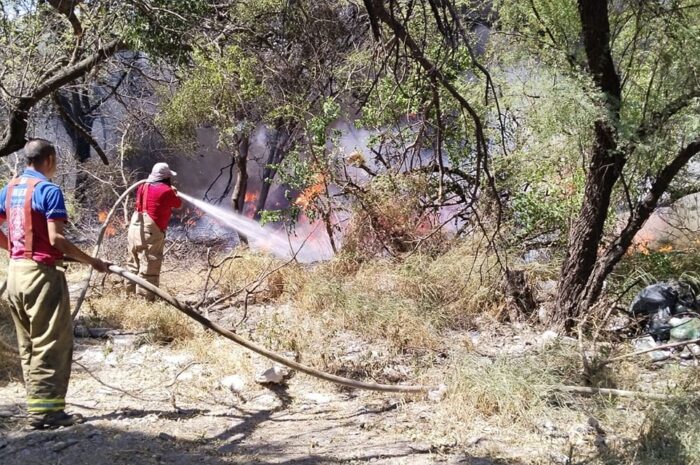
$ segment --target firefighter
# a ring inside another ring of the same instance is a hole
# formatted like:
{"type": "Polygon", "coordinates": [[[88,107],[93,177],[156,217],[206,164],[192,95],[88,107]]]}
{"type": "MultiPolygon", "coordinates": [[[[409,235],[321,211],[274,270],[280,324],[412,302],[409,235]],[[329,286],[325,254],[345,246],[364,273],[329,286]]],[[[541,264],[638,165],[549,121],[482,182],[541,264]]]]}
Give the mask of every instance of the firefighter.
{"type": "Polygon", "coordinates": [[[37,429],[49,427],[69,426],[82,421],[80,414],[65,414],[65,399],[71,371],[73,344],[73,333],[68,290],[65,277],[63,261],[65,256],[89,265],[101,272],[108,272],[109,264],[86,254],[65,238],[64,227],[67,220],[67,213],[61,188],[49,181],[57,172],[57,158],[54,146],[44,139],[32,139],[24,147],[27,169],[0,191],[0,224],[7,222],[7,235],[0,230],[0,246],[10,252],[7,283],[8,299],[16,331],[26,389],[30,426],[37,429]]]}
{"type": "MultiPolygon", "coordinates": [[[[182,208],[182,201],[179,197],[176,188],[172,186],[172,178],[178,174],[171,170],[167,163],[155,163],[146,183],[141,185],[137,190],[135,211],[132,216],[128,232],[128,261],[127,268],[133,273],[138,275],[155,286],[159,286],[160,274],[163,261],[166,230],[172,214],[173,209],[182,208]]],[[[146,290],[139,287],[138,292],[151,302],[156,297],[146,290]]],[[[135,293],[137,289],[134,283],[126,280],[125,284],[127,293],[135,293]]]]}

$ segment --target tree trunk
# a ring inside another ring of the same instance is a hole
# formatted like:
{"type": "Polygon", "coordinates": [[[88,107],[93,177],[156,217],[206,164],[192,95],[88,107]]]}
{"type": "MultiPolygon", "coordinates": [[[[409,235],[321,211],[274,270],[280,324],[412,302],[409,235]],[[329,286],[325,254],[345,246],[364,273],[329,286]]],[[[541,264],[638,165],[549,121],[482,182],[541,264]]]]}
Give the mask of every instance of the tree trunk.
{"type": "Polygon", "coordinates": [[[557,311],[553,316],[554,322],[569,330],[584,309],[584,299],[591,275],[598,259],[598,252],[613,190],[620,177],[626,161],[626,154],[617,152],[616,130],[615,126],[619,120],[621,97],[621,82],[614,65],[610,45],[610,30],[607,0],[579,0],[578,5],[588,69],[596,85],[605,98],[608,115],[594,122],[595,138],[585,184],[583,203],[570,231],[567,252],[562,268],[557,299],[557,311]]]}
{"type": "Polygon", "coordinates": [[[577,218],[571,228],[566,256],[562,267],[557,300],[558,311],[554,316],[555,322],[567,328],[571,328],[582,309],[580,305],[587,285],[598,258],[598,250],[604,229],[613,189],[620,176],[625,163],[625,157],[615,154],[616,145],[612,128],[602,121],[597,121],[596,126],[596,139],[586,179],[583,202],[577,218]]]}
{"type": "Polygon", "coordinates": [[[62,69],[35,87],[28,96],[17,97],[16,102],[12,102],[7,127],[3,132],[0,142],[0,157],[5,157],[19,150],[24,146],[28,124],[27,119],[32,108],[43,99],[69,83],[85,75],[96,66],[127,46],[119,39],[114,39],[100,49],[96,50],[93,54],[73,65],[62,69]]]}
{"type": "Polygon", "coordinates": [[[265,209],[265,205],[271,188],[272,182],[277,172],[276,166],[282,161],[287,151],[287,144],[291,137],[288,131],[282,129],[282,123],[278,123],[275,132],[274,142],[271,146],[262,175],[262,186],[256,204],[254,212],[254,219],[260,220],[260,211],[265,209]]]}
{"type": "MultiPolygon", "coordinates": [[[[59,91],[56,95],[56,103],[61,106],[62,114],[69,115],[71,122],[62,117],[62,122],[65,130],[71,141],[74,149],[73,158],[79,167],[91,158],[92,143],[83,135],[92,133],[92,127],[95,119],[93,115],[88,111],[90,107],[90,100],[85,90],[82,89],[71,93],[70,99],[66,98],[59,91]],[[81,127],[82,131],[77,129],[76,124],[81,127]]],[[[86,205],[89,201],[88,190],[91,179],[89,175],[82,170],[79,170],[76,175],[75,186],[75,197],[77,202],[82,205],[86,205]]]]}
{"type": "MultiPolygon", "coordinates": [[[[234,210],[238,213],[242,215],[245,205],[245,197],[247,192],[248,176],[247,166],[249,147],[249,140],[248,136],[244,136],[240,141],[238,145],[238,152],[235,156],[235,162],[237,170],[236,181],[232,195],[232,202],[234,210]]],[[[239,233],[240,242],[247,243],[247,238],[239,233]]]]}

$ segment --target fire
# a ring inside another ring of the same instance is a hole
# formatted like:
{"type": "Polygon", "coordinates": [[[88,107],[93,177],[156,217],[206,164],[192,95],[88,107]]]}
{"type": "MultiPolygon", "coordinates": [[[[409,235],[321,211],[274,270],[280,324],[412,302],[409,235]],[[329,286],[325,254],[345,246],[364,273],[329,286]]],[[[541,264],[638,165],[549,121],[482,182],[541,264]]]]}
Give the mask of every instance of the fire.
{"type": "Polygon", "coordinates": [[[325,190],[325,177],[322,175],[316,175],[315,177],[316,183],[312,185],[305,190],[299,195],[295,201],[295,204],[303,209],[307,209],[312,204],[314,200],[322,194],[325,190]]]}
{"type": "Polygon", "coordinates": [[[103,223],[107,220],[108,212],[106,211],[102,211],[98,212],[98,219],[99,223],[103,223]]]}
{"type": "Polygon", "coordinates": [[[669,244],[661,247],[658,250],[658,252],[663,253],[668,253],[674,250],[673,246],[669,244]]]}
{"type": "Polygon", "coordinates": [[[259,196],[259,194],[255,192],[247,192],[244,199],[245,202],[253,202],[257,200],[259,196]]]}

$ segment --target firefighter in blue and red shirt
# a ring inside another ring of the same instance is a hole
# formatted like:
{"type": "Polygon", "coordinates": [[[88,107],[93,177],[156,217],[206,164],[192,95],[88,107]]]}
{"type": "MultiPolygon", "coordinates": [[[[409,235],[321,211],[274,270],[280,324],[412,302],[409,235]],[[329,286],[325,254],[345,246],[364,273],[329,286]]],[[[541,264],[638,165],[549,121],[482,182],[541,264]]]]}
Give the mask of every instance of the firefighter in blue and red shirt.
{"type": "Polygon", "coordinates": [[[64,413],[65,400],[71,369],[73,345],[73,333],[68,290],[64,273],[63,262],[65,256],[89,265],[101,272],[108,272],[109,264],[86,254],[65,238],[64,231],[67,215],[63,194],[60,188],[48,180],[56,174],[57,158],[54,146],[44,139],[34,139],[27,142],[24,149],[28,168],[0,191],[0,225],[7,222],[7,235],[0,230],[0,247],[10,252],[7,282],[8,299],[15,325],[27,395],[31,426],[38,429],[49,427],[68,426],[81,421],[80,415],[64,413]]]}

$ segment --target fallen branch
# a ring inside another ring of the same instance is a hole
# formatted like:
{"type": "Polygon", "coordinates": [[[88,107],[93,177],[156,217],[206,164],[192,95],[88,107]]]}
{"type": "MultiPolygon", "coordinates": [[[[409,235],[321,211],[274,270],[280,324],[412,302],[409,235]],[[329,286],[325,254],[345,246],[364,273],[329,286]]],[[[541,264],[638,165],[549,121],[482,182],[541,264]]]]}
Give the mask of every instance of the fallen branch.
{"type": "MultiPolygon", "coordinates": [[[[98,234],[98,236],[92,255],[93,257],[97,257],[107,229],[117,208],[129,194],[139,186],[148,180],[141,180],[130,186],[117,200],[108,214],[98,234]]],[[[74,321],[79,312],[88,290],[93,271],[92,267],[90,266],[88,276],[84,283],[71,316],[74,321]]]]}
{"type": "Polygon", "coordinates": [[[676,396],[653,393],[648,393],[605,388],[597,388],[578,386],[555,385],[557,386],[545,386],[545,388],[554,391],[575,393],[582,394],[593,394],[608,395],[627,398],[637,398],[657,400],[671,400],[677,397],[676,396]]]}
{"type": "Polygon", "coordinates": [[[612,362],[634,357],[640,355],[655,351],[684,346],[695,343],[700,343],[700,338],[686,341],[671,343],[663,345],[626,354],[608,359],[600,362],[601,367],[602,366],[612,362]]]}
{"type": "Polygon", "coordinates": [[[236,343],[265,357],[293,369],[317,378],[352,388],[386,392],[404,392],[421,393],[429,391],[429,387],[418,385],[414,386],[386,385],[358,381],[322,372],[288,359],[241,337],[201,315],[190,307],[183,304],[166,292],[139,277],[116,265],[110,265],[110,271],[127,279],[151,292],[203,326],[236,343]]]}

